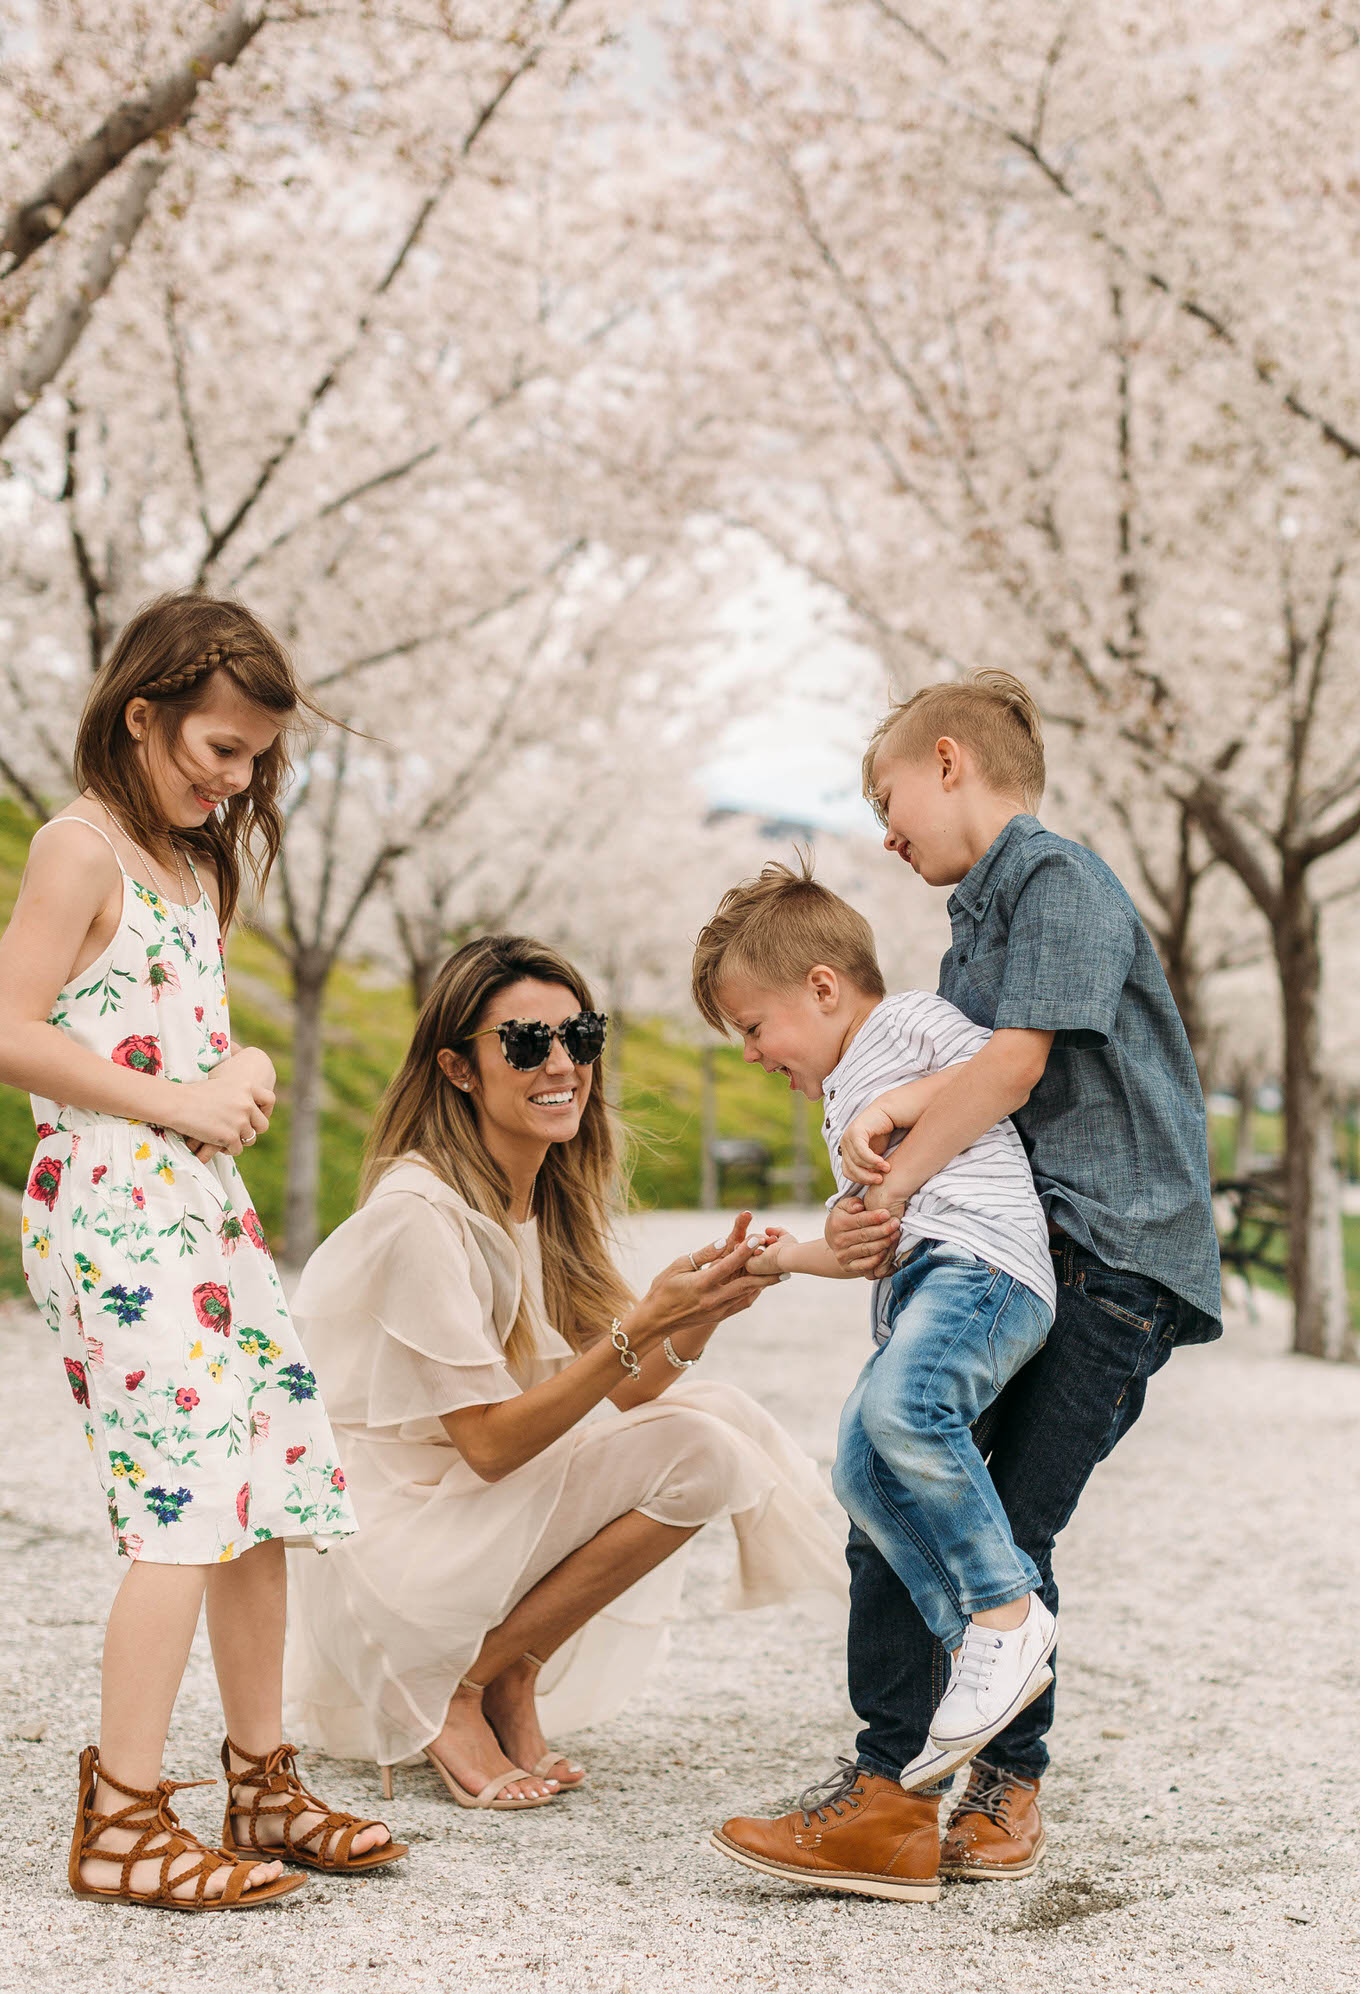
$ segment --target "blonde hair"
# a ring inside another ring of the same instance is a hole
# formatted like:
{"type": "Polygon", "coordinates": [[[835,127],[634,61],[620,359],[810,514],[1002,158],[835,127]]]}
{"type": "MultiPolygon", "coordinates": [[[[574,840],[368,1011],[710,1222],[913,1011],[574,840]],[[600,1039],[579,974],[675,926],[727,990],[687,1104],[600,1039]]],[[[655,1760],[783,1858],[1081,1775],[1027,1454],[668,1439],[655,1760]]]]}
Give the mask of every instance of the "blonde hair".
{"type": "MultiPolygon", "coordinates": [[[[413,1152],[472,1207],[510,1231],[512,1187],[483,1142],[472,1097],[446,1078],[436,1060],[441,1048],[472,1054],[471,1035],[482,1025],[489,1003],[507,986],[526,978],[567,987],[586,1011],[596,1007],[581,975],[555,950],[526,938],[501,935],[470,940],[445,962],[420,1010],[403,1065],[385,1092],[365,1147],[358,1202],[368,1198],[384,1170],[413,1152]]],[[[609,1218],[623,1176],[605,1096],[604,1059],[600,1059],[575,1137],[551,1145],[535,1182],[534,1201],[542,1257],[544,1297],[549,1319],[574,1349],[581,1350],[607,1331],[612,1318],[624,1315],[634,1299],[609,1255],[609,1218]]],[[[524,1297],[504,1350],[512,1369],[522,1365],[537,1343],[524,1297]]]]}
{"type": "Polygon", "coordinates": [[[1020,798],[1028,810],[1036,810],[1042,798],[1046,777],[1042,724],[1037,706],[1027,687],[1013,675],[996,669],[983,669],[961,682],[932,685],[892,708],[874,731],[863,758],[863,792],[882,823],[887,821],[875,786],[874,765],[882,755],[910,762],[929,757],[938,739],[947,735],[969,750],[985,783],[1001,795],[1020,798]]]}
{"type": "Polygon", "coordinates": [[[776,990],[798,985],[817,964],[836,969],[864,993],[880,1000],[886,993],[871,926],[853,907],[814,879],[810,857],[800,851],[798,870],[774,860],[765,865],[758,876],[730,888],[697,938],[692,965],[692,995],[701,1014],[715,1030],[727,1034],[731,1022],[721,1003],[720,988],[726,976],[746,974],[763,987],[776,990]]]}

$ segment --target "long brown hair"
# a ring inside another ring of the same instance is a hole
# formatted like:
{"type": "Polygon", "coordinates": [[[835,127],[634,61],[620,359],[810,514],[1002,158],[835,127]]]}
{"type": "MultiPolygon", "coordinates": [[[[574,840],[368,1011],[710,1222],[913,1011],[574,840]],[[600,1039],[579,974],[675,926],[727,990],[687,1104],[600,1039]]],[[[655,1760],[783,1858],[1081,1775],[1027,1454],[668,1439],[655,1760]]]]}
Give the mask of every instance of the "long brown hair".
{"type": "Polygon", "coordinates": [[[161,850],[177,847],[212,864],[218,881],[221,929],[227,929],[239,900],[242,852],[259,889],[265,882],[282,842],[283,820],[279,797],[291,766],[287,728],[255,762],[249,789],[233,797],[198,830],[168,826],[156,808],[153,790],[123,717],[131,699],[145,697],[167,753],[174,757],[185,716],[204,701],[214,672],[224,672],[248,700],[285,721],[301,711],[328,719],[302,689],[283,645],[244,604],[188,589],[161,596],[141,607],[125,626],[97,674],[81,716],[73,757],[77,789],[94,794],[138,844],[161,850]]]}
{"type": "MultiPolygon", "coordinates": [[[[556,950],[521,936],[493,935],[467,942],[446,961],[420,1011],[404,1063],[383,1097],[366,1146],[360,1181],[360,1203],[368,1197],[385,1168],[412,1152],[475,1209],[509,1229],[511,1185],[481,1138],[473,1098],[446,1079],[436,1060],[440,1049],[462,1050],[483,1021],[488,1005],[503,989],[524,978],[568,987],[586,1011],[596,1007],[580,973],[556,950]]],[[[632,1296],[609,1254],[610,1213],[620,1179],[620,1160],[606,1100],[603,1058],[596,1066],[576,1137],[550,1146],[537,1178],[534,1197],[543,1265],[544,1297],[550,1321],[574,1349],[584,1349],[631,1305],[632,1296]]],[[[523,1300],[505,1350],[512,1367],[533,1351],[533,1327],[523,1300]]]]}

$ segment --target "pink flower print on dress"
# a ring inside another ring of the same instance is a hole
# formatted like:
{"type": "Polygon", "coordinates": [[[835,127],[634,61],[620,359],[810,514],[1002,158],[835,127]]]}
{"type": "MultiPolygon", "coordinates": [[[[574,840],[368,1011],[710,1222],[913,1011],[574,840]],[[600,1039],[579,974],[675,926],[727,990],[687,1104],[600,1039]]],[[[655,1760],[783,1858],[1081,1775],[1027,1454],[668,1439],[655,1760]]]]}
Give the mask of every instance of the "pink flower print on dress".
{"type": "Polygon", "coordinates": [[[202,1282],[193,1289],[192,1300],[197,1318],[204,1327],[215,1330],[225,1336],[230,1334],[232,1316],[229,1296],[226,1287],[219,1283],[202,1282]]]}
{"type": "Polygon", "coordinates": [[[331,1486],[342,1492],[346,1486],[346,1478],[341,1468],[336,1467],[331,1474],[331,1486]]]}
{"type": "Polygon", "coordinates": [[[249,1482],[241,1486],[236,1497],[236,1511],[240,1525],[243,1529],[247,1527],[248,1523],[250,1491],[249,1482]]]}
{"type": "Polygon", "coordinates": [[[210,1032],[209,1037],[209,1045],[215,1052],[226,1053],[229,1046],[229,1040],[227,1034],[220,1032],[210,1032]]]}
{"type": "Polygon", "coordinates": [[[262,1411],[256,1410],[251,1413],[250,1444],[252,1449],[266,1438],[269,1430],[270,1416],[262,1411]]]}
{"type": "Polygon", "coordinates": [[[201,1005],[194,1005],[194,1015],[196,1022],[202,1023],[204,1018],[204,1007],[201,1005]]]}
{"type": "Polygon", "coordinates": [[[241,1226],[246,1235],[256,1247],[268,1253],[269,1248],[255,1209],[250,1206],[241,1216],[241,1226]]]}
{"type": "Polygon", "coordinates": [[[88,1360],[91,1364],[102,1365],[104,1360],[104,1347],[102,1341],[94,1338],[86,1337],[86,1351],[88,1360]]]}
{"type": "Polygon", "coordinates": [[[122,1040],[113,1050],[110,1056],[114,1062],[154,1077],[162,1071],[163,1063],[159,1039],[153,1035],[132,1034],[122,1040]]]}
{"type": "Polygon", "coordinates": [[[175,1394],[175,1403],[181,1410],[192,1411],[200,1402],[198,1393],[190,1387],[180,1387],[175,1394]]]}
{"type": "Polygon", "coordinates": [[[51,1211],[55,1205],[60,1185],[63,1166],[61,1160],[50,1156],[44,1156],[35,1164],[28,1185],[28,1195],[51,1211]]]}
{"type": "Polygon", "coordinates": [[[55,1126],[45,1122],[38,1125],[36,1132],[36,1140],[43,1141],[58,1133],[55,1126]]]}
{"type": "Polygon", "coordinates": [[[145,1211],[145,1191],[140,1187],[135,1185],[132,1189],[132,1202],[139,1211],[145,1211]]]}

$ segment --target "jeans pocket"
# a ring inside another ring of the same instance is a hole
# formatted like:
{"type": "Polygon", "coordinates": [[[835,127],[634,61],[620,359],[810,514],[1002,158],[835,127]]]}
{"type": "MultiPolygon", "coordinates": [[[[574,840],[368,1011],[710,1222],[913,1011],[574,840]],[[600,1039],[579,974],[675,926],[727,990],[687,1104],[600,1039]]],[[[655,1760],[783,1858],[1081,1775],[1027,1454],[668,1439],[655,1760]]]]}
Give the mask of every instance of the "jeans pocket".
{"type": "Polygon", "coordinates": [[[1150,1335],[1153,1331],[1161,1293],[1155,1284],[1138,1275],[1113,1270],[1084,1268],[1079,1271],[1077,1286],[1086,1299],[1103,1312],[1122,1324],[1150,1335]]]}
{"type": "Polygon", "coordinates": [[[987,1337],[994,1393],[999,1394],[1015,1375],[1042,1349],[1051,1329],[1051,1321],[1028,1289],[1011,1276],[1011,1288],[1006,1300],[988,1327],[987,1337]]]}

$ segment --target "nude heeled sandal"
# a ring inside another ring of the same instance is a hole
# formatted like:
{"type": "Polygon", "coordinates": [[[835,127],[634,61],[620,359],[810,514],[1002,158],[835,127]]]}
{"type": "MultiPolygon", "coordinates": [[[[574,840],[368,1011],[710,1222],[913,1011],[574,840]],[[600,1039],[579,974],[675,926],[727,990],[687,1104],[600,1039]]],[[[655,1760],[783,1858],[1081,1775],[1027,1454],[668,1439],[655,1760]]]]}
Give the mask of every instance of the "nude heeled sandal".
{"type": "Polygon", "coordinates": [[[351,1853],[353,1840],[368,1827],[388,1825],[330,1809],[301,1783],[295,1770],[296,1747],[282,1743],[267,1755],[251,1755],[227,1738],[220,1754],[229,1785],[222,1847],[237,1856],[250,1853],[255,1861],[274,1859],[300,1864],[330,1874],[355,1873],[374,1869],[408,1855],[408,1847],[392,1839],[357,1854],[351,1853]],[[282,1841],[271,1843],[259,1839],[259,1822],[282,1819],[282,1841]],[[294,1835],[295,1826],[309,1814],[321,1817],[315,1825],[294,1835]],[[232,1772],[231,1754],[245,1763],[243,1770],[232,1772]],[[245,1789],[247,1799],[234,1799],[235,1789],[245,1789]]]}
{"type": "Polygon", "coordinates": [[[129,1788],[100,1768],[97,1748],[88,1745],[81,1754],[77,1813],[67,1873],[71,1890],[79,1897],[191,1913],[244,1910],[274,1901],[304,1886],[305,1878],[290,1875],[248,1888],[247,1880],[260,1857],[239,1860],[207,1846],[181,1825],[169,1803],[172,1793],[189,1786],[212,1785],[215,1781],[175,1782],[163,1779],[151,1790],[129,1788]],[[91,1885],[80,1875],[84,1861],[101,1861],[120,1865],[119,1885],[111,1889],[91,1885]],[[92,1811],[98,1779],[132,1803],[106,1815],[92,1811]],[[149,1892],[131,1887],[132,1869],[141,1861],[159,1861],[158,1885],[149,1892]],[[97,1838],[112,1827],[132,1831],[137,1838],[127,1851],[99,1848],[97,1838]],[[207,1895],[208,1881],[224,1868],[230,1872],[219,1895],[207,1895]],[[198,1862],[171,1876],[177,1858],[196,1854],[198,1862]],[[176,1896],[176,1891],[193,1884],[193,1896],[176,1896]]]}
{"type": "MultiPolygon", "coordinates": [[[[537,1776],[545,1776],[551,1766],[562,1763],[576,1776],[558,1780],[559,1790],[564,1791],[574,1790],[585,1784],[588,1776],[583,1768],[574,1766],[567,1756],[550,1747],[531,1770],[537,1776]]],[[[535,1678],[545,1665],[544,1659],[526,1651],[521,1659],[532,1666],[535,1678]]]]}
{"type": "MultiPolygon", "coordinates": [[[[426,1745],[422,1753],[439,1775],[446,1788],[459,1806],[468,1809],[499,1811],[521,1811],[550,1804],[559,1798],[560,1790],[543,1795],[518,1797],[505,1795],[504,1789],[509,1785],[532,1776],[522,1768],[512,1767],[491,1780],[475,1795],[466,1789],[426,1745]]],[[[392,1765],[379,1765],[384,1798],[392,1798],[392,1765]]],[[[480,1698],[486,1686],[463,1677],[456,1687],[480,1698]]]]}

